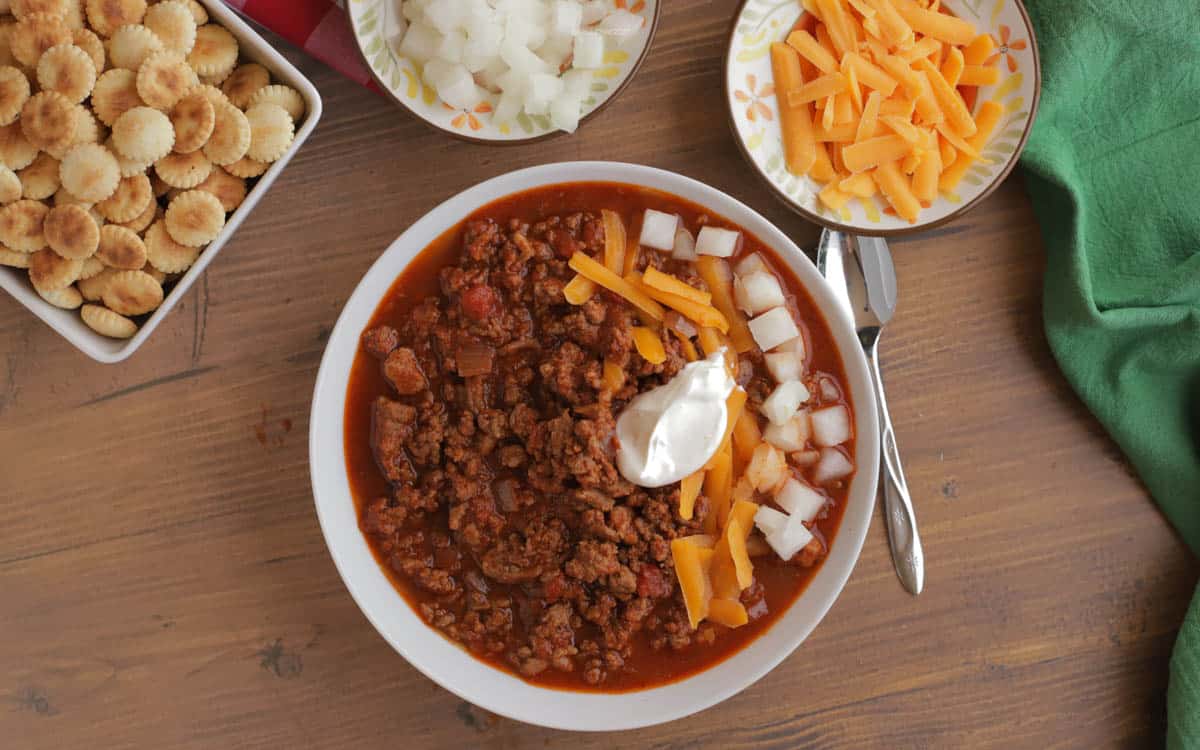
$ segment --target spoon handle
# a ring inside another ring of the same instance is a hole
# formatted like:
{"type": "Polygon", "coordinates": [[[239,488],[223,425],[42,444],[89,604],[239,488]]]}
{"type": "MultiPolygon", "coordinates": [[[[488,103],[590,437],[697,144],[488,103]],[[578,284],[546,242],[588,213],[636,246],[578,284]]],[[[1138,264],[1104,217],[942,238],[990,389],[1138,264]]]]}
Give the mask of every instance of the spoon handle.
{"type": "Polygon", "coordinates": [[[906,590],[915,595],[921,593],[924,583],[924,556],[916,521],[915,513],[904,475],[893,427],[886,401],[879,361],[877,342],[871,351],[874,386],[880,413],[883,466],[882,488],[884,503],[884,514],[893,562],[898,576],[906,590]]]}

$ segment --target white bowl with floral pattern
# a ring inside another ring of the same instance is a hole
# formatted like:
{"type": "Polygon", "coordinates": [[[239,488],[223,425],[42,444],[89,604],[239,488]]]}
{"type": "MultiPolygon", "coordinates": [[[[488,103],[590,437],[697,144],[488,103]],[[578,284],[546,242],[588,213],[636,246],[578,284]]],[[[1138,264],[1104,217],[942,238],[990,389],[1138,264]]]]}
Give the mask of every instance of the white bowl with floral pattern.
{"type": "Polygon", "coordinates": [[[1021,0],[945,0],[941,4],[949,12],[972,23],[979,32],[992,35],[996,48],[988,63],[997,66],[1001,75],[997,84],[977,88],[974,106],[992,99],[1004,107],[1001,119],[981,152],[990,163],[974,163],[953,191],[941,192],[932,204],[922,210],[915,225],[895,215],[881,196],[854,199],[836,213],[816,198],[823,185],[810,177],[791,174],[784,165],[782,138],[773,86],[769,49],[772,43],[783,41],[804,12],[800,0],[745,0],[733,23],[725,66],[725,92],[734,136],[749,161],[778,197],[810,221],[842,231],[873,236],[890,236],[925,230],[948,221],[967,211],[992,192],[1015,167],[1036,115],[1041,86],[1040,67],[1032,26],[1021,0]]]}
{"type": "MultiPolygon", "coordinates": [[[[530,116],[523,112],[511,122],[496,122],[492,115],[499,98],[499,93],[489,92],[484,100],[470,110],[456,109],[442,102],[431,87],[422,80],[422,66],[397,52],[400,33],[400,0],[345,0],[355,40],[365,62],[380,89],[414,115],[434,127],[454,136],[470,141],[514,143],[528,142],[560,133],[545,115],[530,116]]],[[[661,0],[604,0],[613,10],[622,9],[642,17],[644,21],[639,31],[618,44],[610,42],[604,56],[605,66],[593,71],[592,93],[583,103],[580,124],[623,90],[643,61],[655,33],[661,8],[661,0]]]]}

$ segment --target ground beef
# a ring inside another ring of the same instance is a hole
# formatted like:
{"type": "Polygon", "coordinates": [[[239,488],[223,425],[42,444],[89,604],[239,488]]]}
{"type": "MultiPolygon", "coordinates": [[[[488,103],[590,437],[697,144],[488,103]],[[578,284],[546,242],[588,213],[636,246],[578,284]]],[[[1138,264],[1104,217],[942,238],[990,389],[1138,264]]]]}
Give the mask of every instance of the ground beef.
{"type": "Polygon", "coordinates": [[[639,322],[626,302],[601,289],[584,306],[568,305],[562,288],[575,275],[565,261],[577,250],[598,256],[604,248],[604,228],[598,216],[585,213],[550,217],[532,224],[478,220],[466,224],[459,260],[437,273],[438,292],[414,304],[403,326],[371,328],[361,339],[364,350],[379,359],[394,394],[373,403],[371,449],[392,492],[364,505],[361,523],[391,569],[421,593],[419,611],[429,623],[477,653],[495,655],[528,677],[553,669],[597,686],[626,668],[639,633],[648,647],[683,648],[694,639],[670,563],[670,539],[699,531],[708,507],[702,496],[691,521],[678,519],[678,488],[641,489],[623,480],[615,466],[615,416],[633,395],[666,382],[686,362],[675,337],[663,337],[668,361],[654,366],[636,354],[629,330],[639,322]],[[607,360],[625,371],[625,386],[616,394],[603,390],[602,363],[607,360]]]}

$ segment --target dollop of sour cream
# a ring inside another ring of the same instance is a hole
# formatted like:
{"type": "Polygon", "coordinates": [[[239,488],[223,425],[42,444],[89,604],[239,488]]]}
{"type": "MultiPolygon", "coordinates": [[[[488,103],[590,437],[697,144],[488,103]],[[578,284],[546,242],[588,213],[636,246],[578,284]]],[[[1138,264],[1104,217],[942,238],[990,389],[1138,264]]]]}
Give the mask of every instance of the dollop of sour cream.
{"type": "Polygon", "coordinates": [[[635,397],[618,416],[616,427],[618,441],[617,466],[623,477],[638,486],[654,488],[677,482],[702,468],[720,447],[727,425],[728,415],[726,401],[736,384],[727,371],[723,351],[717,351],[705,359],[687,364],[670,382],[635,397]]]}

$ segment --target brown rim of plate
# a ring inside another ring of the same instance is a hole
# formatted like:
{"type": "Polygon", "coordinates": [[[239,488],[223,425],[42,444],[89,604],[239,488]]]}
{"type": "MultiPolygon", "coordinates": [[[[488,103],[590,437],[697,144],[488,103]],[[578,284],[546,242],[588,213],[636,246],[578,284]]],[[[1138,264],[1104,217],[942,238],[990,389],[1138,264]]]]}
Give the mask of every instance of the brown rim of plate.
{"type": "MultiPolygon", "coordinates": [[[[492,139],[475,137],[437,125],[416,113],[406,102],[395,96],[375,71],[367,57],[353,20],[349,19],[356,48],[373,81],[383,95],[397,104],[408,114],[434,131],[445,134],[462,141],[476,144],[510,146],[529,144],[572,133],[556,129],[540,135],[514,139],[492,139]]],[[[582,117],[575,132],[587,121],[604,109],[625,90],[640,69],[652,45],[655,38],[664,0],[659,0],[655,5],[646,42],[623,82],[611,91],[608,97],[590,112],[582,117]]]]}
{"type": "Polygon", "coordinates": [[[731,22],[722,66],[723,87],[726,104],[727,121],[734,139],[742,155],[759,178],[767,185],[774,197],[807,220],[820,226],[845,233],[865,236],[894,237],[918,234],[943,225],[961,216],[993,193],[1014,169],[1026,144],[1036,118],[1042,89],[1040,58],[1034,29],[1022,0],[1011,0],[1017,7],[1029,36],[1035,72],[1033,99],[1026,125],[1008,164],[996,175],[980,194],[941,219],[897,229],[880,229],[866,233],[862,228],[835,221],[819,215],[797,204],[773,183],[753,159],[738,134],[731,107],[728,74],[729,58],[738,21],[747,0],[741,0],[731,22]]]}

